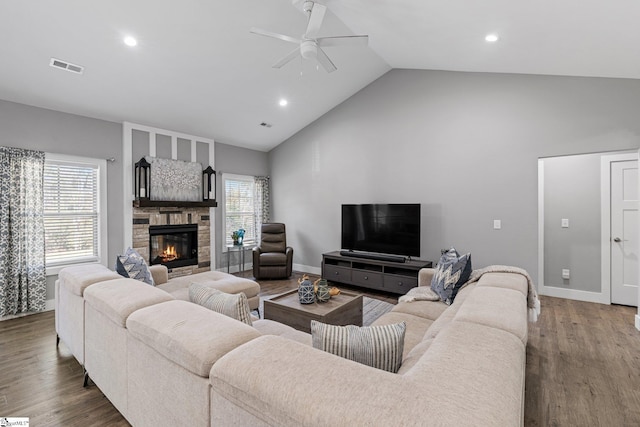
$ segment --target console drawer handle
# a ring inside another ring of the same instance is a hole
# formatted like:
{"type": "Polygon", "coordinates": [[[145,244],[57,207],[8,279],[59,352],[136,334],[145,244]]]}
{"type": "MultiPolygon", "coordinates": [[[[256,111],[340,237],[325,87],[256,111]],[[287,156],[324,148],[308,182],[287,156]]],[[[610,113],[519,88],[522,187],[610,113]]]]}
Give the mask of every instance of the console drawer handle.
{"type": "Polygon", "coordinates": [[[364,280],[368,280],[368,276],[364,276],[364,280]]]}
{"type": "Polygon", "coordinates": [[[403,282],[401,281],[399,281],[398,284],[399,286],[403,286],[403,282]]]}
{"type": "Polygon", "coordinates": [[[339,272],[337,271],[335,271],[335,275],[339,275],[339,272]]]}

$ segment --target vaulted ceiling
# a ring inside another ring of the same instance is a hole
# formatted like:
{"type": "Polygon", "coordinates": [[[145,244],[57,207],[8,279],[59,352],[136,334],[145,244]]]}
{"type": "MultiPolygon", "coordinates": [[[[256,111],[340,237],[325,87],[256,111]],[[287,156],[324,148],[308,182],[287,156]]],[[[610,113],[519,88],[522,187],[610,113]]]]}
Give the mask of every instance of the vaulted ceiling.
{"type": "Polygon", "coordinates": [[[369,34],[369,46],[329,47],[324,49],[339,69],[328,74],[312,60],[297,59],[277,70],[270,66],[293,49],[293,44],[249,33],[253,26],[299,38],[306,28],[306,17],[297,0],[252,0],[179,0],[102,0],[3,0],[0,5],[0,99],[113,121],[130,121],[212,138],[220,142],[265,151],[271,149],[391,69],[402,68],[640,79],[640,2],[623,0],[578,0],[522,2],[503,0],[451,0],[323,0],[328,9],[319,36],[369,34]],[[81,75],[48,66],[53,57],[85,68],[81,75]],[[122,39],[129,34],[139,41],[135,47],[126,46],[122,39]],[[490,44],[485,41],[486,34],[497,34],[498,41],[490,44]],[[278,104],[281,98],[289,102],[284,108],[278,104]]]}

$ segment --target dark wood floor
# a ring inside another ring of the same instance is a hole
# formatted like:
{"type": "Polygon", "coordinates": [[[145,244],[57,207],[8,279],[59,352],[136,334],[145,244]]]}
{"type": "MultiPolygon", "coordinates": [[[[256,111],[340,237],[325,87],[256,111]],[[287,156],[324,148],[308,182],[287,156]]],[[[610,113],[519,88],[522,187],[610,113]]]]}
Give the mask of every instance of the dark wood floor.
{"type": "MultiPolygon", "coordinates": [[[[633,327],[635,308],[594,304],[547,297],[542,297],[542,315],[537,324],[530,324],[527,352],[525,426],[640,426],[640,332],[633,327]]],[[[82,369],[62,342],[56,349],[55,342],[54,312],[48,312],[0,322],[0,417],[11,416],[30,417],[31,426],[127,426],[128,424],[95,386],[82,388],[82,369]]],[[[299,274],[292,279],[284,281],[266,281],[261,283],[263,298],[293,289],[299,274]]],[[[397,299],[393,295],[365,292],[368,296],[394,303],[397,299]]]]}

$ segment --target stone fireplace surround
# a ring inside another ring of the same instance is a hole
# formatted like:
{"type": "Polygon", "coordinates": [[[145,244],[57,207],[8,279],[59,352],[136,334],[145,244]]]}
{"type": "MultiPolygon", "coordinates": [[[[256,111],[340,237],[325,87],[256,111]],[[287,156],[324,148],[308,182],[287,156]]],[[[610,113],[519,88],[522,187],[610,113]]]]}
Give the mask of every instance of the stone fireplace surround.
{"type": "Polygon", "coordinates": [[[208,207],[195,208],[173,207],[147,207],[141,208],[133,207],[133,248],[141,254],[149,264],[149,225],[165,225],[198,224],[198,265],[173,268],[169,270],[169,278],[198,273],[210,270],[211,260],[210,221],[210,211],[208,207]]]}

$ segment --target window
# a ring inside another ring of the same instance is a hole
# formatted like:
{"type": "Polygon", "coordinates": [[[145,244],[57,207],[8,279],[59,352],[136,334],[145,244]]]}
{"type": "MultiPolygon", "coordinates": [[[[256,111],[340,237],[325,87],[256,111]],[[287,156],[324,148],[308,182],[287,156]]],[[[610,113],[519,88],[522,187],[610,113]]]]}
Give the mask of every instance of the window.
{"type": "Polygon", "coordinates": [[[255,196],[255,189],[254,178],[251,176],[223,174],[222,181],[224,192],[224,205],[223,228],[225,232],[224,246],[233,244],[231,234],[241,228],[245,229],[245,234],[243,242],[247,245],[257,245],[255,224],[256,222],[256,216],[254,200],[255,196]]]}
{"type": "Polygon", "coordinates": [[[56,274],[60,267],[76,263],[91,262],[100,262],[102,257],[106,252],[106,218],[102,218],[101,209],[106,198],[106,185],[106,164],[104,160],[55,155],[47,153],[45,157],[44,176],[44,216],[45,238],[45,259],[48,273],[56,274]]]}

